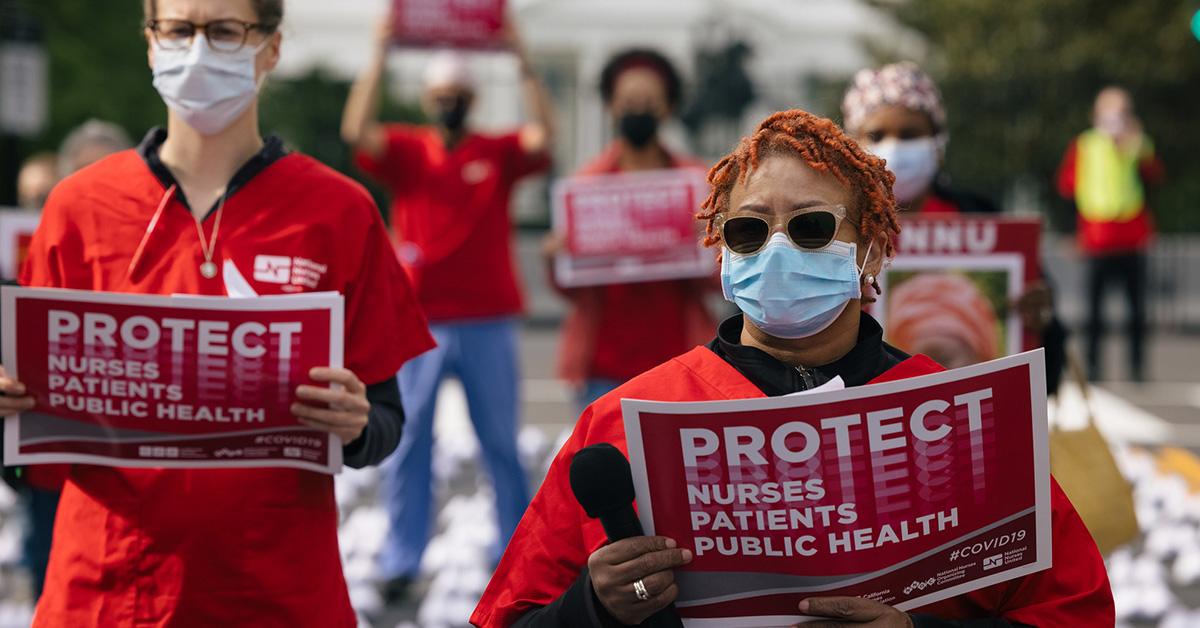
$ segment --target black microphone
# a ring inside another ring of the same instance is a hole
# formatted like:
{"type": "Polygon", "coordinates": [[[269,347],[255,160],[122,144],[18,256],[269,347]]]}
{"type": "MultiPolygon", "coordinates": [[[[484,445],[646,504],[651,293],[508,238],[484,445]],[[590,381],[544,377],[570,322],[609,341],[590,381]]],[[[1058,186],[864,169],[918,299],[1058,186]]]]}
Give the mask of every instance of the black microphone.
{"type": "MultiPolygon", "coordinates": [[[[608,443],[598,443],[586,447],[575,453],[572,459],[569,476],[572,490],[577,500],[590,518],[599,519],[610,542],[645,535],[632,504],[636,496],[629,462],[619,449],[608,443]]],[[[651,628],[682,628],[682,623],[673,603],[646,619],[641,625],[651,628]]]]}

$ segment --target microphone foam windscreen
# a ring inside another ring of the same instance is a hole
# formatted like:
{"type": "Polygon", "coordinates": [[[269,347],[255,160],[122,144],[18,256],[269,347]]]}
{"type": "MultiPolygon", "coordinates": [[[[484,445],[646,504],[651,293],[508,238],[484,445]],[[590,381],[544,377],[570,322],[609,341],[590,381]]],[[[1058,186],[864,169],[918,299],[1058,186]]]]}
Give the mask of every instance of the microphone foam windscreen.
{"type": "Polygon", "coordinates": [[[570,469],[570,484],[575,497],[590,518],[598,518],[634,502],[635,495],[629,462],[619,449],[608,443],[599,443],[583,448],[574,454],[570,469]]]}

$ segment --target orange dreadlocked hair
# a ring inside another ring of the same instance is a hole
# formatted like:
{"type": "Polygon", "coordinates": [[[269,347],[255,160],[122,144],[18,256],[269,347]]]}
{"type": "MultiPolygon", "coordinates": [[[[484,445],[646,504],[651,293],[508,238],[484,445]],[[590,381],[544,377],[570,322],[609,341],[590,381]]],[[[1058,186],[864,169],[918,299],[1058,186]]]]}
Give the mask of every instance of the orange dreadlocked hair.
{"type": "Polygon", "coordinates": [[[889,259],[894,253],[893,235],[900,232],[892,188],[895,176],[887,171],[882,160],[865,151],[833,122],[800,110],[792,110],[774,113],[760,124],[752,137],[742,139],[734,151],[713,167],[708,176],[712,189],[696,217],[707,220],[707,235],[703,242],[708,247],[720,242],[720,235],[714,231],[714,216],[729,209],[730,197],[733,186],[744,182],[747,172],[758,167],[760,160],[773,155],[786,154],[799,156],[810,167],[819,172],[829,173],[856,192],[855,207],[848,208],[851,220],[857,223],[861,236],[868,237],[882,230],[890,233],[885,253],[889,259]]]}

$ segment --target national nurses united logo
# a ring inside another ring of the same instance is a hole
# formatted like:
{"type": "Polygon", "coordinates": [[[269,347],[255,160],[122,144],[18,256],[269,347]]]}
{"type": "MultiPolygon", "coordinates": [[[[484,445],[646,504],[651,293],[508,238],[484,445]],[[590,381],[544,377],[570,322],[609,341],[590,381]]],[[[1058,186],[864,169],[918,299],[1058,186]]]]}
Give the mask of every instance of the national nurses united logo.
{"type": "Polygon", "coordinates": [[[284,292],[297,292],[305,289],[314,290],[319,288],[321,280],[328,271],[328,266],[306,258],[297,256],[257,255],[254,260],[253,279],[265,283],[282,284],[284,292]]]}
{"type": "Polygon", "coordinates": [[[265,255],[256,255],[254,262],[254,280],[269,283],[284,284],[290,283],[292,258],[287,256],[265,255]]]}

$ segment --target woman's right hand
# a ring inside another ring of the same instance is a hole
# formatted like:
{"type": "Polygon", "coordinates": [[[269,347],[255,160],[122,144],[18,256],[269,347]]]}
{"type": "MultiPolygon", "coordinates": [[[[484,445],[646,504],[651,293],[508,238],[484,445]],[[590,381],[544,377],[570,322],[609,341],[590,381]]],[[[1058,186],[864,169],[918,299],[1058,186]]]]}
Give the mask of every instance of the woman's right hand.
{"type": "Polygon", "coordinates": [[[638,625],[653,614],[671,604],[677,597],[678,589],[674,582],[673,568],[690,563],[693,555],[690,550],[677,548],[674,540],[659,536],[639,536],[612,542],[590,555],[588,565],[593,588],[598,599],[613,618],[625,625],[638,625]],[[639,579],[649,597],[644,600],[639,598],[635,584],[639,579]]]}
{"type": "Polygon", "coordinates": [[[3,367],[0,365],[0,417],[7,417],[32,408],[35,402],[34,397],[27,395],[24,384],[8,377],[3,367]]]}

